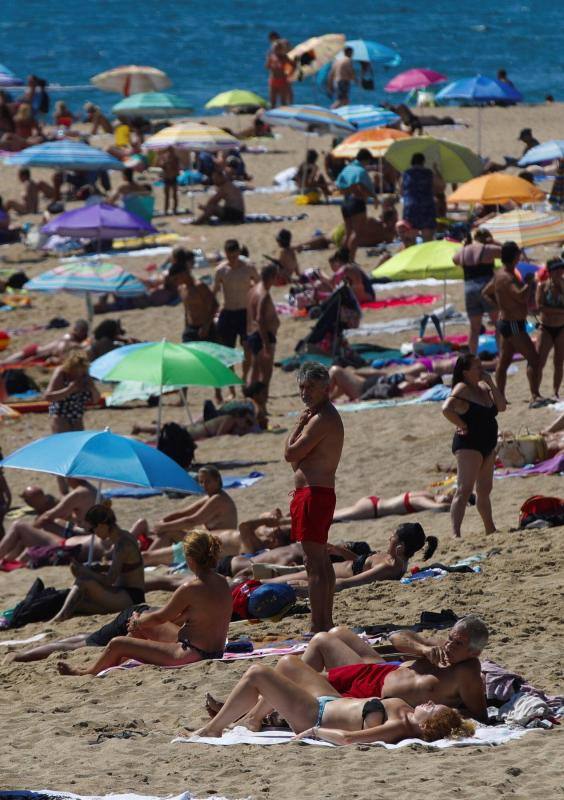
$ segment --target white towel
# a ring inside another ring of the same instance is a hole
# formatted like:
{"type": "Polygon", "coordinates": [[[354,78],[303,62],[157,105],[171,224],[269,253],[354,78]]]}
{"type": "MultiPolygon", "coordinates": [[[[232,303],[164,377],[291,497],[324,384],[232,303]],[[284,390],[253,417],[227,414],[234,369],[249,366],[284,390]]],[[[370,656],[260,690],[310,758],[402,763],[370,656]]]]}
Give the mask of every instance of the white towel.
{"type": "Polygon", "coordinates": [[[39,633],[29,638],[24,639],[8,640],[4,640],[0,641],[0,646],[20,645],[32,643],[41,640],[47,636],[47,633],[43,632],[44,633],[39,633]]]}

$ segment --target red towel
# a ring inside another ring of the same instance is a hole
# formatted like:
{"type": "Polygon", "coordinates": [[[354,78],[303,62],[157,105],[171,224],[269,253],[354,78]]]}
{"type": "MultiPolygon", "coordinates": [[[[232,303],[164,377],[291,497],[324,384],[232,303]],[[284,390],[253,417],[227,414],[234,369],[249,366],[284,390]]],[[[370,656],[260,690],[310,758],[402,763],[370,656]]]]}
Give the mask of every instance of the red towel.
{"type": "Polygon", "coordinates": [[[425,305],[433,303],[440,299],[441,295],[408,295],[406,296],[391,297],[386,299],[362,303],[360,308],[367,309],[378,309],[390,307],[417,305],[425,305]]]}

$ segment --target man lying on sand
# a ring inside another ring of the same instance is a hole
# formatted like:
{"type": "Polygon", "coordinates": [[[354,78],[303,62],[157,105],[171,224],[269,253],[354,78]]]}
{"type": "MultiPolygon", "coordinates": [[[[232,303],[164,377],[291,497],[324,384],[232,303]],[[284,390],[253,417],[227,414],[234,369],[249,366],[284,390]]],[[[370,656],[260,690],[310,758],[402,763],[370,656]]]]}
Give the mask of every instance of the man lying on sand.
{"type": "MultiPolygon", "coordinates": [[[[477,616],[470,615],[459,620],[451,630],[446,641],[437,637],[425,638],[415,633],[404,631],[391,633],[389,637],[396,650],[416,657],[412,660],[401,663],[386,663],[365,641],[344,626],[316,634],[312,639],[302,657],[304,663],[317,671],[326,673],[326,694],[330,695],[336,690],[340,695],[356,698],[400,698],[414,707],[429,701],[455,708],[462,707],[467,714],[480,722],[487,723],[487,706],[478,657],[488,642],[488,628],[477,616]]],[[[290,680],[300,683],[304,666],[297,659],[282,658],[276,668],[279,673],[290,680]]],[[[245,726],[252,730],[261,730],[264,716],[271,711],[271,705],[260,700],[245,718],[245,726]]],[[[222,704],[209,696],[208,709],[212,716],[221,708],[222,704]]]]}
{"type": "MultiPolygon", "coordinates": [[[[259,432],[256,419],[251,409],[245,408],[210,419],[183,426],[195,442],[218,436],[228,435],[241,436],[253,432],[259,432]]],[[[157,424],[145,425],[133,424],[131,432],[134,436],[139,434],[156,435],[157,424]]]]}
{"type": "Polygon", "coordinates": [[[31,344],[13,353],[0,361],[0,366],[8,365],[34,359],[52,359],[59,363],[70,350],[78,348],[87,348],[88,324],[85,320],[79,319],[72,326],[70,330],[55,340],[46,344],[31,344]]]}

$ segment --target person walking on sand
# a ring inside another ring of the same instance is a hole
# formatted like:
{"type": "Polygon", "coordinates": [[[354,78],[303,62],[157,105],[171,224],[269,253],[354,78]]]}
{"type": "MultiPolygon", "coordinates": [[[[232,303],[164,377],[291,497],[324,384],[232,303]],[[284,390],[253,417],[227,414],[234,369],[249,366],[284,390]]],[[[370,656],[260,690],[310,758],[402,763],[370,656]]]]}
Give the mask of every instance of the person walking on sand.
{"type": "Polygon", "coordinates": [[[315,362],[305,362],[298,372],[298,386],[305,409],[285,444],[284,459],[292,465],[295,485],[290,510],[292,525],[292,540],[302,542],[311,608],[311,632],[327,631],[333,626],[332,613],[335,584],[335,573],[328,554],[327,543],[329,530],[335,509],[336,501],[334,488],[336,471],[340,460],[344,438],[344,428],[339,414],[329,399],[329,373],[325,367],[315,362]]]}
{"type": "Polygon", "coordinates": [[[343,57],[335,60],[328,77],[328,85],[331,93],[335,95],[335,101],[330,108],[337,108],[348,105],[350,101],[350,87],[352,82],[357,82],[357,78],[352,60],[353,52],[353,48],[349,47],[345,47],[343,57]]]}
{"type": "Polygon", "coordinates": [[[166,216],[169,212],[169,208],[172,200],[172,212],[175,216],[178,212],[178,186],[177,181],[180,171],[180,163],[174,147],[170,146],[163,151],[157,162],[157,166],[161,167],[164,184],[164,212],[166,216]]]}
{"type": "Polygon", "coordinates": [[[247,311],[248,321],[248,333],[247,344],[251,354],[251,371],[250,382],[260,381],[268,387],[272,376],[276,343],[276,336],[280,323],[270,291],[275,284],[278,272],[277,265],[271,264],[262,268],[260,275],[260,280],[250,291],[247,311]]]}

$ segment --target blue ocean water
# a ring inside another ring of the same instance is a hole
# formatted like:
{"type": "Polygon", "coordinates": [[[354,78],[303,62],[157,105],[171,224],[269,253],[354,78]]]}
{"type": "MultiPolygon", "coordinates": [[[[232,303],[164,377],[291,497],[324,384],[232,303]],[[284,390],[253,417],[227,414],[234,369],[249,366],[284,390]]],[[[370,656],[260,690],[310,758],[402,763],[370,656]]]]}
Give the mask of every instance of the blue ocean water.
{"type": "MultiPolygon", "coordinates": [[[[0,0],[0,61],[24,79],[30,72],[67,87],[86,85],[92,75],[117,65],[132,63],[156,66],[167,71],[173,82],[173,91],[184,97],[200,113],[207,99],[228,88],[248,88],[267,95],[267,79],[264,67],[268,31],[275,30],[295,44],[315,34],[343,32],[349,39],[366,38],[397,48],[403,59],[399,68],[377,68],[375,92],[356,91],[353,102],[373,102],[391,98],[381,88],[396,72],[416,66],[436,69],[452,79],[480,73],[493,76],[503,66],[528,102],[541,102],[547,93],[564,102],[564,51],[562,35],[562,7],[557,0],[498,1],[397,0],[394,4],[371,0],[344,2],[340,0],[287,0],[281,4],[268,0],[139,0],[135,4],[114,0],[0,0]]],[[[77,88],[52,97],[63,97],[74,111],[87,99],[109,109],[120,97],[91,88],[77,88]]],[[[296,102],[327,102],[311,80],[296,87],[296,102]]]]}

